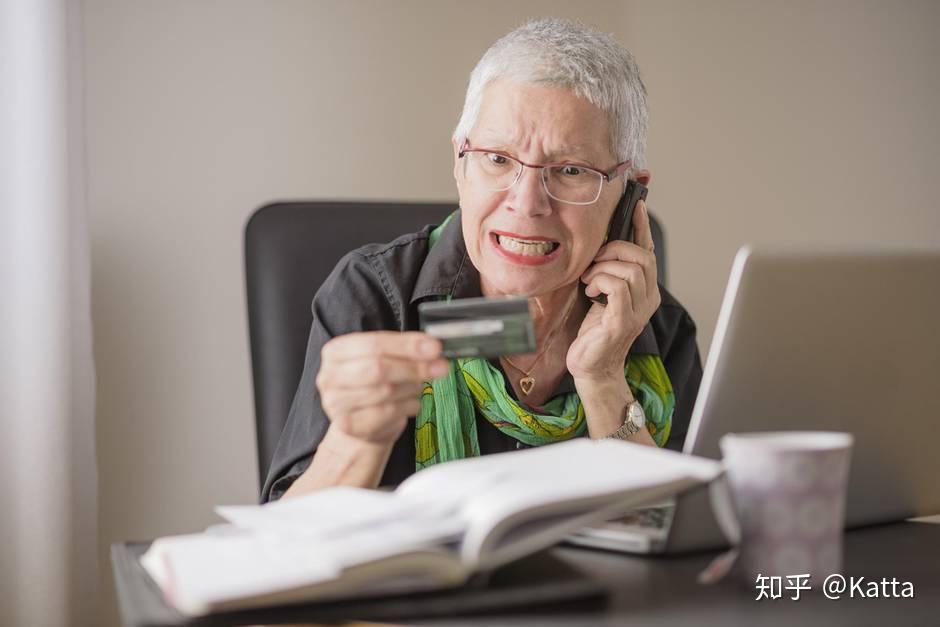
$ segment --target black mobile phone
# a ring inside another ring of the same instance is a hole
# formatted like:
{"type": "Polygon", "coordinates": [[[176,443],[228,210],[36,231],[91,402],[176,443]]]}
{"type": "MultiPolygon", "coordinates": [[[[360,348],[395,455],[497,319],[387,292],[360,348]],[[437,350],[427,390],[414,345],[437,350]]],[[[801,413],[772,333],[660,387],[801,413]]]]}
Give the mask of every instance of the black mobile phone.
{"type": "Polygon", "coordinates": [[[618,240],[633,242],[633,217],[637,203],[641,199],[645,201],[648,194],[648,187],[634,180],[630,180],[612,216],[608,229],[607,241],[618,240]]]}
{"type": "MultiPolygon", "coordinates": [[[[646,200],[649,188],[635,180],[630,180],[611,218],[605,243],[614,240],[620,240],[633,242],[633,217],[638,200],[646,200]]],[[[590,300],[606,305],[606,294],[602,293],[590,300]]]]}

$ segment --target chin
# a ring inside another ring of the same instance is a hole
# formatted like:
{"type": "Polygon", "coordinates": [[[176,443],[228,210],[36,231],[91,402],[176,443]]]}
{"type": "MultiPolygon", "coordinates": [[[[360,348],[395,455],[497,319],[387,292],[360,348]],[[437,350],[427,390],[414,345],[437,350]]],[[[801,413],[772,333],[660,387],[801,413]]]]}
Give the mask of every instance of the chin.
{"type": "Polygon", "coordinates": [[[550,273],[529,270],[525,271],[506,272],[505,269],[498,268],[491,272],[487,273],[485,278],[490,287],[503,294],[532,297],[555,289],[560,286],[554,284],[558,276],[546,276],[550,273]]]}

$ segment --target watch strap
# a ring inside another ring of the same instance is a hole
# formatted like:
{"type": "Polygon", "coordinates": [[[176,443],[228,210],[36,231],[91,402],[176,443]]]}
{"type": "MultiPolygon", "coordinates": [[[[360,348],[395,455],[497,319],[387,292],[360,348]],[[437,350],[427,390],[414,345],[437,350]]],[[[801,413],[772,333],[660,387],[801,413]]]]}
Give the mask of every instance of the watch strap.
{"type": "Polygon", "coordinates": [[[639,411],[642,413],[642,406],[635,400],[625,405],[623,413],[623,423],[616,431],[604,437],[604,439],[625,439],[639,432],[643,428],[635,423],[631,415],[631,410],[635,405],[639,407],[639,411]]]}

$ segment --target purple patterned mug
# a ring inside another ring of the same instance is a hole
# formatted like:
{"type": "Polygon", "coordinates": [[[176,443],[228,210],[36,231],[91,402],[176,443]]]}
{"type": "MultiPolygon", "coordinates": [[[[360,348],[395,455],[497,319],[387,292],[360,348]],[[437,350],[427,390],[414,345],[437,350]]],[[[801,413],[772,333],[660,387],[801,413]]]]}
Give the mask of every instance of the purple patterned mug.
{"type": "Polygon", "coordinates": [[[853,436],[847,433],[816,431],[793,431],[725,435],[720,442],[727,474],[741,529],[740,563],[745,575],[753,581],[758,575],[786,577],[792,575],[810,574],[815,582],[840,571],[842,567],[842,545],[846,494],[853,436]]]}

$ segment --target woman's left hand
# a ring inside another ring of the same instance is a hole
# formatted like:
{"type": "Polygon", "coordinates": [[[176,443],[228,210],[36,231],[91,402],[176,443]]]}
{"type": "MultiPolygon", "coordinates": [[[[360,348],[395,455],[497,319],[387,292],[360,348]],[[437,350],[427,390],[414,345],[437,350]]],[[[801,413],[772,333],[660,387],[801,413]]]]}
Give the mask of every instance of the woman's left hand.
{"type": "Polygon", "coordinates": [[[585,292],[588,297],[595,297],[602,293],[607,294],[607,305],[593,303],[584,319],[576,339],[569,348],[566,359],[567,368],[575,379],[587,382],[623,381],[623,369],[627,353],[662,301],[657,282],[657,269],[650,223],[645,203],[642,199],[637,204],[633,220],[636,244],[615,239],[602,246],[592,264],[580,278],[587,286],[585,292]]]}

